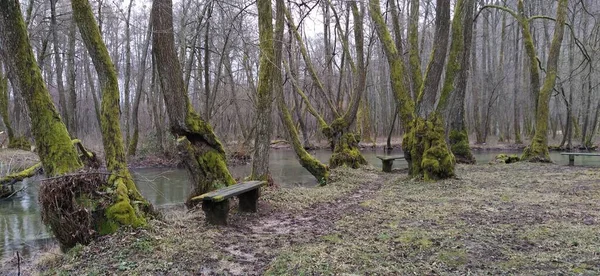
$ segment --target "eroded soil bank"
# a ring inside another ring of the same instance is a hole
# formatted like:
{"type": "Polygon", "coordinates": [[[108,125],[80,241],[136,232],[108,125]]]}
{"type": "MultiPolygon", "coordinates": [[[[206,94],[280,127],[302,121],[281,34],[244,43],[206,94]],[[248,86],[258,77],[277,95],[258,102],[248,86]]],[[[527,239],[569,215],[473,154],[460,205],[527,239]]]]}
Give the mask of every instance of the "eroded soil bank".
{"type": "MultiPolygon", "coordinates": [[[[575,168],[549,164],[518,163],[506,165],[459,166],[457,172],[459,178],[435,183],[423,183],[410,180],[401,172],[383,174],[373,169],[350,170],[344,169],[334,171],[332,185],[319,188],[274,189],[263,191],[258,214],[241,214],[236,212],[236,203],[232,203],[230,225],[226,227],[206,226],[202,211],[169,210],[162,220],[154,220],[147,229],[130,229],[102,239],[88,246],[77,246],[65,255],[54,249],[36,254],[20,262],[23,274],[139,274],[180,275],[225,273],[242,275],[251,274],[404,274],[600,274],[600,169],[575,168]]],[[[16,258],[1,263],[0,274],[17,274],[16,258]]]]}

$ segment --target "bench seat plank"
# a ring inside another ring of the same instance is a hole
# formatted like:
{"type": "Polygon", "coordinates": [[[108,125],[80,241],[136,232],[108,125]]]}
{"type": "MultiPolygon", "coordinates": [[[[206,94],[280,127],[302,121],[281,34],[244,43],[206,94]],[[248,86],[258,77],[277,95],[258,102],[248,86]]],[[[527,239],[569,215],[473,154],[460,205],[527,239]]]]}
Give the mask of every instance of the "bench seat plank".
{"type": "Polygon", "coordinates": [[[568,153],[564,152],[560,154],[562,155],[579,156],[600,156],[600,153],[574,153],[576,152],[570,153],[570,152],[568,153]]]}
{"type": "Polygon", "coordinates": [[[266,181],[248,181],[250,182],[245,182],[238,184],[233,185],[220,189],[207,193],[192,198],[192,200],[201,200],[206,201],[219,202],[231,197],[239,195],[255,189],[257,189],[266,184],[266,181]]]}
{"type": "Polygon", "coordinates": [[[404,159],[406,158],[402,155],[397,155],[399,156],[375,156],[379,159],[383,161],[388,161],[393,160],[404,159]]]}

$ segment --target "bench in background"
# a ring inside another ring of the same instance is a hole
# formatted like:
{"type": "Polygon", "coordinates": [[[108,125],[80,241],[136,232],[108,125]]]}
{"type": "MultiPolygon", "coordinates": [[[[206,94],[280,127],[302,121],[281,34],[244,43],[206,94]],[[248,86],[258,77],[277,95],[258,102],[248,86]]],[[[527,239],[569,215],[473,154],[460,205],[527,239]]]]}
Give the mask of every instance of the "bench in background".
{"type": "Polygon", "coordinates": [[[569,166],[574,166],[575,158],[575,156],[600,156],[600,154],[598,153],[586,153],[568,152],[564,152],[560,154],[569,156],[569,166]]]}
{"type": "Polygon", "coordinates": [[[405,158],[403,155],[401,156],[375,156],[382,161],[382,171],[385,172],[390,172],[392,171],[393,161],[396,160],[404,160],[405,158]]]}

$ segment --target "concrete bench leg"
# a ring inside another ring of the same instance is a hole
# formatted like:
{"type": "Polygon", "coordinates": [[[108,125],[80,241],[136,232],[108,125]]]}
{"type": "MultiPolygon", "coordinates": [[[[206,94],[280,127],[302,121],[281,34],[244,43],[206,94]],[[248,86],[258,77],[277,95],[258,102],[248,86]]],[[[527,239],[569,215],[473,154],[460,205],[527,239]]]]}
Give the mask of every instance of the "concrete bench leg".
{"type": "Polygon", "coordinates": [[[259,196],[259,189],[255,189],[242,194],[241,193],[238,197],[239,201],[239,207],[240,211],[245,212],[257,212],[257,204],[259,196]]]}
{"type": "Polygon", "coordinates": [[[382,163],[383,164],[382,168],[383,172],[390,172],[392,171],[393,161],[394,160],[383,160],[382,163]]]}
{"type": "Polygon", "coordinates": [[[574,155],[569,155],[569,166],[574,166],[574,155]]]}
{"type": "Polygon", "coordinates": [[[229,209],[229,200],[227,199],[220,202],[203,201],[202,206],[203,211],[205,212],[206,222],[210,224],[219,225],[227,225],[227,220],[229,209]]]}

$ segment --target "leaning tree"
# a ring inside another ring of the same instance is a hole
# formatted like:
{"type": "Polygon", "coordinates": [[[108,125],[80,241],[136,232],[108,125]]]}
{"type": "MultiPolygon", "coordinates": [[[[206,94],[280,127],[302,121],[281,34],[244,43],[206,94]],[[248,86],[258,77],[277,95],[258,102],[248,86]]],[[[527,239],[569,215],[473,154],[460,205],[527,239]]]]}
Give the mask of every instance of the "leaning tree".
{"type": "Polygon", "coordinates": [[[171,133],[177,137],[177,148],[193,181],[193,190],[188,199],[187,206],[194,205],[193,197],[218,188],[231,185],[236,182],[227,168],[225,150],[209,123],[204,120],[199,114],[194,111],[189,99],[186,87],[184,83],[183,73],[175,50],[173,24],[173,9],[171,0],[154,0],[151,13],[152,25],[152,51],[158,72],[160,86],[166,105],[169,118],[171,133]]]}
{"type": "MultiPolygon", "coordinates": [[[[80,171],[83,167],[82,159],[92,162],[94,155],[84,149],[79,141],[72,141],[44,83],[40,69],[34,57],[20,9],[18,0],[0,1],[0,47],[4,53],[9,69],[15,73],[17,85],[28,107],[32,132],[44,172],[50,178],[42,182],[40,190],[40,201],[43,221],[48,224],[64,249],[79,243],[87,243],[99,234],[113,233],[120,225],[141,226],[146,224],[145,213],[151,211],[151,205],[141,196],[126,169],[126,164],[121,162],[119,152],[123,152],[118,123],[118,89],[115,97],[114,91],[105,91],[102,114],[104,143],[109,173],[108,179],[97,176],[105,174],[85,172],[73,175],[71,173],[80,171]],[[82,155],[78,155],[74,143],[79,145],[82,155]],[[108,126],[116,119],[118,124],[108,126]]],[[[74,0],[73,11],[83,36],[97,34],[92,43],[101,43],[97,26],[93,22],[93,16],[87,0],[74,0]]],[[[116,74],[115,77],[103,79],[104,85],[116,87],[116,74]]]]}

